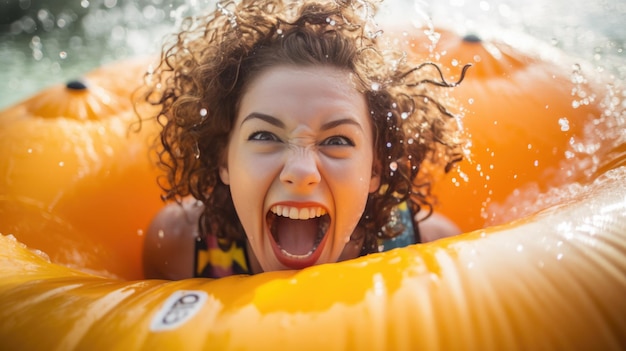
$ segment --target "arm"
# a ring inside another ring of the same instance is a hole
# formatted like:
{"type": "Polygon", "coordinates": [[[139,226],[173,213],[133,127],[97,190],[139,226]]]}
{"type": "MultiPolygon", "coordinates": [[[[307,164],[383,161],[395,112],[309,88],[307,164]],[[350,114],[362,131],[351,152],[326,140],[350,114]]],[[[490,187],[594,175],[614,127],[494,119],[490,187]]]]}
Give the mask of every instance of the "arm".
{"type": "Polygon", "coordinates": [[[154,278],[176,280],[190,278],[194,276],[194,263],[195,243],[198,236],[198,220],[202,210],[202,206],[198,206],[195,200],[191,199],[183,201],[182,205],[177,203],[169,203],[155,216],[149,227],[144,241],[143,264],[145,278],[150,279],[154,278]]]}
{"type": "Polygon", "coordinates": [[[433,212],[427,219],[418,219],[418,216],[415,216],[415,222],[419,227],[422,242],[428,242],[443,238],[461,234],[461,230],[449,219],[443,215],[436,212],[433,212]]]}

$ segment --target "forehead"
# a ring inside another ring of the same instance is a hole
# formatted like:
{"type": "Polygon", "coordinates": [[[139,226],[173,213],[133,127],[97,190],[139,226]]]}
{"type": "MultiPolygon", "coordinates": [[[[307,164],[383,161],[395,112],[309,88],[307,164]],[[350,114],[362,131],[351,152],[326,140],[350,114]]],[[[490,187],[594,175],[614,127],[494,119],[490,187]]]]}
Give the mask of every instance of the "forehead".
{"type": "Polygon", "coordinates": [[[298,110],[303,113],[313,109],[320,113],[326,110],[333,110],[349,112],[367,117],[367,105],[364,95],[357,90],[352,74],[348,71],[326,66],[292,66],[284,65],[269,68],[263,71],[252,80],[243,92],[238,115],[254,112],[260,112],[279,115],[288,110],[298,110]]]}

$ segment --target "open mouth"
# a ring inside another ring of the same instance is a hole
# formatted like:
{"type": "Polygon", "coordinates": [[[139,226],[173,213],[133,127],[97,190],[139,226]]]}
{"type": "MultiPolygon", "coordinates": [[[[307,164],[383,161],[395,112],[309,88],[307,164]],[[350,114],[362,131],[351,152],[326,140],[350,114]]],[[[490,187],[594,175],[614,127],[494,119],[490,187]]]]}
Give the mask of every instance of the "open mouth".
{"type": "Polygon", "coordinates": [[[266,217],[267,224],[274,243],[274,250],[279,260],[288,267],[296,269],[300,269],[314,264],[320,254],[330,223],[330,218],[325,209],[318,207],[314,207],[298,208],[290,206],[276,205],[271,208],[266,217]]]}

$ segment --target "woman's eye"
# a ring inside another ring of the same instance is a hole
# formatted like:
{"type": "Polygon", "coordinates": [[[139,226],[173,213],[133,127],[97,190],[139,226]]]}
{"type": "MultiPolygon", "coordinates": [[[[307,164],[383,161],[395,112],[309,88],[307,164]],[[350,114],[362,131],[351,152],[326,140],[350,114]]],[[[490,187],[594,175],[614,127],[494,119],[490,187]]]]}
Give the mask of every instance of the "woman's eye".
{"type": "Polygon", "coordinates": [[[354,142],[350,139],[344,136],[337,135],[339,136],[333,136],[326,139],[322,142],[322,145],[331,146],[354,146],[354,142]]]}
{"type": "Polygon", "coordinates": [[[248,138],[248,140],[259,141],[280,141],[280,139],[274,134],[270,132],[263,131],[259,131],[251,134],[248,138]]]}

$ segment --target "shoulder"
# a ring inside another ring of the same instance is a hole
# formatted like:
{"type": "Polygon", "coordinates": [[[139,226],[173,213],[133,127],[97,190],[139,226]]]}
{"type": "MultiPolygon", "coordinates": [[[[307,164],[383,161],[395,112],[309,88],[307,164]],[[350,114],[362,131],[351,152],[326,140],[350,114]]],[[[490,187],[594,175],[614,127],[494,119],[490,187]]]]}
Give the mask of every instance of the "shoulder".
{"type": "Polygon", "coordinates": [[[198,234],[198,221],[203,208],[193,199],[186,200],[181,203],[170,203],[164,206],[155,216],[149,226],[144,240],[143,261],[144,273],[146,278],[172,279],[172,280],[189,278],[193,277],[193,267],[195,244],[198,234]]]}
{"type": "Polygon", "coordinates": [[[425,219],[420,219],[416,216],[415,221],[419,228],[422,243],[423,242],[428,242],[437,240],[442,238],[449,237],[461,234],[461,231],[455,223],[445,216],[434,211],[430,216],[425,219]]]}

